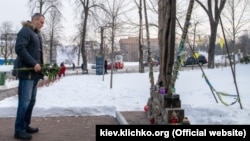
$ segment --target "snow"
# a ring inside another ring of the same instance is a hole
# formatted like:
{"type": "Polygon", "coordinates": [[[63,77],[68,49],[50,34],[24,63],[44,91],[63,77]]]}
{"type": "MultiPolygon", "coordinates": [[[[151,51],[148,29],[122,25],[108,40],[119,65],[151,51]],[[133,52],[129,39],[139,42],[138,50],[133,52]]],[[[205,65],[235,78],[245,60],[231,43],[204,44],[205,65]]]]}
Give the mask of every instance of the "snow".
{"type": "MultiPolygon", "coordinates": [[[[114,73],[112,79],[110,73],[106,75],[68,75],[53,83],[49,86],[39,87],[37,95],[37,101],[34,109],[33,116],[45,117],[56,116],[75,116],[98,115],[108,115],[115,116],[115,111],[143,111],[144,107],[147,103],[148,99],[150,96],[150,85],[149,74],[148,72],[142,73],[133,72],[135,73],[114,73]]],[[[236,64],[236,81],[234,81],[231,68],[230,66],[211,69],[203,68],[204,72],[212,86],[215,90],[213,94],[208,84],[205,80],[200,69],[193,69],[190,67],[185,68],[180,71],[176,84],[176,94],[180,94],[181,108],[185,110],[185,114],[190,120],[191,124],[250,124],[249,118],[250,116],[250,96],[249,92],[250,76],[249,72],[250,68],[250,64],[236,64]],[[216,92],[223,92],[234,96],[222,96],[220,101],[216,92]],[[238,93],[241,101],[234,104],[230,105],[235,99],[238,93]],[[229,106],[224,105],[229,103],[229,106]]],[[[14,117],[16,113],[17,101],[17,96],[13,96],[0,101],[0,117],[14,117]]],[[[6,80],[6,84],[0,88],[3,89],[17,86],[17,80],[6,80]]],[[[12,66],[1,66],[0,70],[8,71],[12,66]]],[[[133,66],[137,67],[138,63],[130,63],[126,62],[124,66],[133,66]]],[[[154,79],[156,82],[159,72],[154,72],[154,79]]],[[[68,74],[71,72],[68,69],[68,74]]]]}
{"type": "MultiPolygon", "coordinates": [[[[41,117],[60,116],[75,116],[98,115],[108,115],[115,116],[116,111],[143,111],[144,107],[147,103],[150,96],[150,81],[148,72],[142,73],[138,73],[138,62],[125,62],[125,68],[114,72],[112,78],[110,72],[106,75],[95,75],[95,70],[91,69],[92,64],[88,64],[89,75],[81,75],[81,69],[79,68],[74,71],[70,70],[66,70],[66,76],[48,86],[40,87],[37,94],[37,102],[34,109],[33,116],[41,117]],[[76,72],[78,72],[78,75],[70,75],[76,72]]],[[[213,92],[205,80],[199,67],[186,67],[181,69],[176,83],[176,94],[180,94],[181,108],[185,110],[185,115],[189,118],[192,124],[249,124],[248,119],[250,115],[249,92],[247,88],[250,81],[250,76],[248,72],[250,69],[250,64],[236,64],[236,80],[233,79],[232,71],[228,64],[228,60],[220,56],[215,56],[216,65],[224,65],[227,61],[227,66],[223,66],[213,69],[207,69],[205,65],[203,68],[204,72],[214,90],[213,92]],[[234,96],[222,96],[218,95],[219,91],[234,96]],[[236,100],[237,94],[241,100],[233,104],[236,100]]],[[[16,113],[17,101],[17,96],[13,96],[0,101],[0,117],[14,117],[16,113]]],[[[77,67],[77,60],[76,55],[59,52],[59,56],[57,59],[57,63],[65,62],[67,68],[72,66],[71,62],[75,62],[77,67]]],[[[4,86],[0,86],[0,90],[18,86],[18,80],[7,79],[4,86]]],[[[0,66],[0,72],[10,72],[13,66],[9,65],[7,66],[0,66]]],[[[158,80],[159,71],[154,71],[154,81],[158,80]]],[[[199,53],[207,56],[207,53],[199,53]]]]}

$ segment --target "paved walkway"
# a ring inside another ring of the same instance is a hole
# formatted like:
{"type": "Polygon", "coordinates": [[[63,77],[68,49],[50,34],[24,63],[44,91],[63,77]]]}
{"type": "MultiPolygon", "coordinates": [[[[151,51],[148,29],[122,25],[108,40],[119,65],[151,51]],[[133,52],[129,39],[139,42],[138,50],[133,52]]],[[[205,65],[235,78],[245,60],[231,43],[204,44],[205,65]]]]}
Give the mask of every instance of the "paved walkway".
{"type": "MultiPolygon", "coordinates": [[[[122,118],[118,116],[117,117],[105,116],[106,115],[100,116],[91,116],[69,117],[32,117],[32,126],[40,128],[39,132],[33,135],[33,139],[31,140],[38,141],[96,141],[96,125],[119,125],[123,124],[131,125],[150,124],[146,117],[144,112],[140,111],[135,111],[131,112],[117,112],[121,114],[122,118]],[[121,121],[124,120],[126,121],[121,121]]],[[[15,118],[0,118],[0,124],[1,122],[0,131],[0,141],[16,141],[13,136],[14,132],[14,128],[15,118]]]]}
{"type": "MultiPolygon", "coordinates": [[[[104,116],[91,116],[69,117],[32,117],[32,127],[39,127],[40,129],[39,133],[33,135],[33,141],[96,141],[96,125],[119,125],[146,124],[150,124],[148,118],[143,111],[118,111],[115,117],[103,115],[104,116]]],[[[15,118],[0,118],[0,141],[16,141],[13,136],[14,132],[14,128],[15,118]]],[[[12,96],[17,94],[17,88],[13,88],[8,90],[0,90],[0,101],[7,97],[12,96]]]]}
{"type": "MultiPolygon", "coordinates": [[[[83,117],[43,117],[33,118],[32,121],[32,126],[35,127],[39,127],[40,129],[38,133],[34,134],[33,135],[33,139],[31,140],[38,141],[94,141],[96,140],[95,135],[96,137],[96,133],[95,126],[99,124],[104,124],[118,125],[118,124],[117,120],[113,117],[107,116],[85,116],[83,117]]],[[[0,124],[1,122],[0,131],[0,141],[14,141],[17,139],[14,139],[13,134],[14,128],[15,118],[0,118],[0,124]]]]}

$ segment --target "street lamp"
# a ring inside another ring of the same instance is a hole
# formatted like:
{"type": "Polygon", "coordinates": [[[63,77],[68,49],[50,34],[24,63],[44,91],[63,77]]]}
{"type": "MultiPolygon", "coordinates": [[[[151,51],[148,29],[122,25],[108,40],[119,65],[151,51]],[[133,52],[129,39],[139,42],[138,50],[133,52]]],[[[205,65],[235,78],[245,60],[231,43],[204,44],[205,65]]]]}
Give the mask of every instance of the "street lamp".
{"type": "MultiPolygon", "coordinates": [[[[1,44],[0,48],[4,48],[3,47],[4,42],[2,41],[1,40],[1,44]]],[[[3,49],[0,49],[0,54],[2,54],[1,51],[3,49]]]]}
{"type": "Polygon", "coordinates": [[[104,35],[104,30],[110,27],[113,27],[109,25],[111,24],[109,23],[108,23],[104,26],[99,27],[101,28],[101,40],[100,53],[103,57],[104,55],[103,51],[104,47],[104,37],[103,33],[104,35]]]}

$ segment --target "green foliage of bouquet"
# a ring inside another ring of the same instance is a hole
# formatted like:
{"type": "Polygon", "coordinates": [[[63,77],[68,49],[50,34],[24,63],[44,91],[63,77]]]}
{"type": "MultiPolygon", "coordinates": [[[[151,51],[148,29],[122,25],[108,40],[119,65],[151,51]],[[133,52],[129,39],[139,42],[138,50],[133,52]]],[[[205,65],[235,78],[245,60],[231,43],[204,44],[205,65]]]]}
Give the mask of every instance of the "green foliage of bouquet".
{"type": "MultiPolygon", "coordinates": [[[[40,67],[42,67],[41,72],[44,76],[47,76],[49,80],[52,80],[53,76],[59,75],[58,74],[60,70],[60,67],[58,66],[53,66],[49,64],[45,64],[40,67]]],[[[25,71],[34,70],[33,68],[29,68],[23,67],[25,68],[16,68],[12,70],[15,71],[21,71],[19,70],[25,71]]]]}
{"type": "Polygon", "coordinates": [[[49,80],[52,80],[53,76],[59,75],[58,74],[60,70],[60,67],[58,66],[52,66],[49,64],[45,64],[42,66],[41,73],[46,76],[47,76],[49,80]]]}

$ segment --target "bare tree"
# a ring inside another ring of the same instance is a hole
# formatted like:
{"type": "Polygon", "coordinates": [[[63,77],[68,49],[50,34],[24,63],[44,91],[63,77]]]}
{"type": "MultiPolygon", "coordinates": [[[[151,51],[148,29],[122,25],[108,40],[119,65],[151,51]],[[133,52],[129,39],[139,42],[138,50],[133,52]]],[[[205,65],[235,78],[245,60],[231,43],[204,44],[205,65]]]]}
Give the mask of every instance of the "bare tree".
{"type": "Polygon", "coordinates": [[[48,20],[47,24],[48,26],[47,30],[49,38],[49,42],[48,40],[49,46],[49,53],[45,53],[48,54],[49,54],[49,64],[56,63],[56,48],[59,43],[60,35],[61,29],[62,31],[61,20],[61,13],[60,13],[56,10],[53,7],[49,12],[49,14],[47,18],[48,20]]]}
{"type": "MultiPolygon", "coordinates": [[[[233,56],[233,60],[234,70],[236,70],[235,66],[236,66],[235,54],[237,54],[237,51],[235,47],[236,37],[250,21],[249,16],[247,16],[249,8],[249,1],[247,0],[240,0],[236,1],[232,0],[227,0],[226,6],[225,9],[225,13],[223,13],[224,17],[226,18],[229,23],[229,26],[223,26],[225,27],[228,34],[229,40],[230,41],[232,41],[233,51],[232,51],[234,55],[233,56]]],[[[234,72],[235,74],[235,71],[234,72]]]]}
{"type": "Polygon", "coordinates": [[[153,87],[154,83],[153,69],[152,62],[151,50],[150,41],[150,34],[149,29],[147,10],[146,0],[142,1],[144,2],[144,13],[145,19],[146,31],[147,41],[147,45],[148,59],[147,59],[149,63],[150,73],[149,71],[150,81],[151,87],[153,87]]]}
{"type": "Polygon", "coordinates": [[[196,1],[204,10],[208,16],[210,24],[210,36],[209,41],[208,58],[208,68],[214,68],[214,60],[215,46],[217,30],[221,14],[223,9],[226,2],[226,0],[207,0],[207,7],[201,2],[199,1],[201,0],[196,0],[196,1]],[[213,6],[214,3],[214,8],[213,6]]]}
{"type": "Polygon", "coordinates": [[[198,45],[200,40],[201,40],[201,36],[206,34],[206,29],[205,31],[201,31],[200,28],[203,22],[204,22],[203,17],[201,17],[198,15],[196,15],[196,13],[195,8],[192,13],[191,19],[189,25],[189,30],[191,31],[187,32],[190,34],[188,34],[186,42],[188,43],[188,48],[186,50],[188,55],[191,56],[200,51],[200,46],[198,45]]]}
{"type": "Polygon", "coordinates": [[[158,29],[158,18],[157,16],[159,15],[158,6],[158,1],[160,0],[147,0],[146,3],[147,11],[148,15],[151,15],[147,17],[149,18],[148,20],[149,24],[148,22],[149,27],[158,29]]]}
{"type": "MultiPolygon", "coordinates": [[[[77,64],[78,66],[83,64],[80,64],[80,61],[82,57],[81,54],[81,44],[82,46],[81,40],[81,36],[76,36],[73,38],[73,42],[77,43],[76,44],[74,47],[74,49],[77,53],[77,64]]],[[[79,33],[82,33],[80,32],[82,28],[82,26],[79,26],[78,29],[79,33]]]]}
{"type": "Polygon", "coordinates": [[[52,8],[57,9],[55,10],[60,11],[61,1],[59,0],[29,0],[28,2],[28,6],[29,6],[31,11],[31,15],[35,12],[37,11],[38,12],[44,15],[52,8]]]}
{"type": "Polygon", "coordinates": [[[80,32],[80,36],[79,36],[81,39],[80,44],[81,42],[80,48],[82,57],[83,65],[83,72],[84,72],[88,73],[87,64],[87,59],[85,43],[87,34],[87,29],[89,17],[89,15],[93,15],[93,17],[95,17],[94,14],[95,12],[93,11],[95,7],[99,6],[98,5],[95,0],[89,1],[91,0],[75,0],[75,4],[76,4],[78,10],[80,9],[79,15],[80,17],[80,25],[81,29],[79,30],[80,32]]]}
{"type": "MultiPolygon", "coordinates": [[[[117,33],[115,32],[119,31],[119,28],[121,28],[123,24],[123,21],[118,17],[124,14],[130,10],[132,8],[126,7],[129,5],[129,1],[125,2],[124,0],[106,0],[106,4],[105,2],[102,6],[103,11],[104,10],[106,15],[105,17],[107,20],[111,28],[111,62],[114,63],[114,54],[115,44],[115,40],[117,33]]],[[[112,88],[113,84],[113,65],[111,65],[111,75],[110,88],[112,88]]]]}
{"type": "Polygon", "coordinates": [[[44,30],[48,32],[48,36],[47,34],[43,34],[44,42],[45,47],[44,48],[45,50],[49,50],[49,63],[55,63],[56,61],[56,45],[58,44],[59,38],[59,32],[60,32],[62,27],[60,23],[61,21],[62,16],[63,16],[60,10],[60,9],[62,6],[62,4],[60,0],[29,0],[28,3],[29,6],[32,14],[36,11],[44,15],[48,15],[47,21],[46,23],[50,23],[47,25],[49,25],[47,29],[44,30]],[[49,49],[46,48],[48,47],[49,49]],[[53,57],[54,55],[54,59],[53,57]]]}
{"type": "Polygon", "coordinates": [[[15,36],[16,36],[13,32],[12,27],[12,23],[8,21],[1,23],[0,32],[1,33],[0,40],[1,40],[0,47],[0,56],[3,56],[5,61],[4,61],[6,65],[9,62],[7,61],[9,57],[13,57],[11,55],[13,54],[14,50],[14,44],[15,36]]]}
{"type": "Polygon", "coordinates": [[[135,2],[138,8],[139,20],[139,41],[138,39],[139,45],[139,72],[143,73],[146,71],[144,71],[143,56],[143,49],[142,38],[143,40],[142,31],[143,33],[142,26],[143,26],[142,23],[143,18],[142,17],[142,0],[139,0],[139,2],[138,4],[136,0],[135,1],[135,2]]]}

